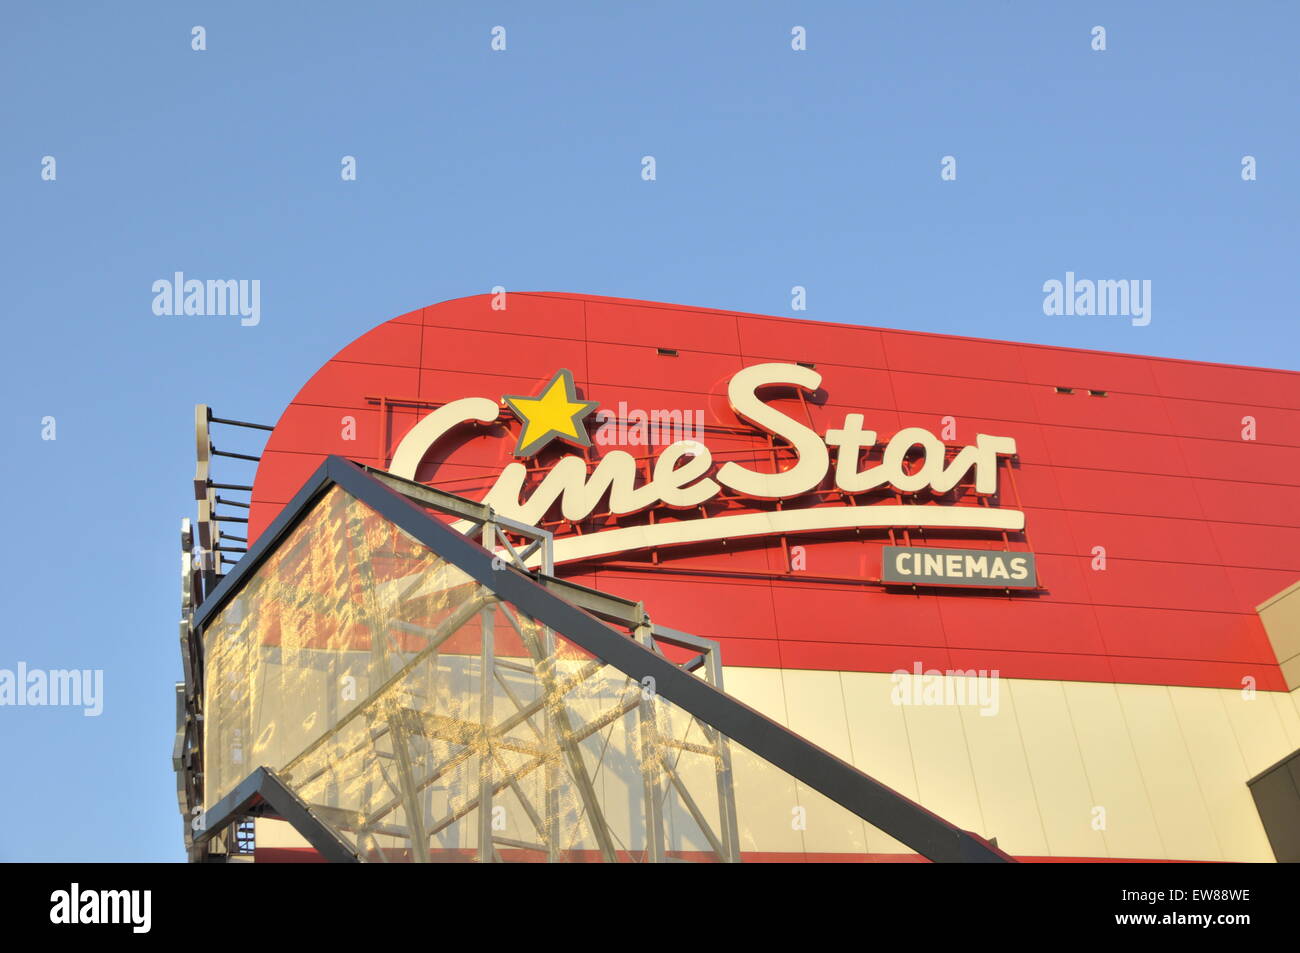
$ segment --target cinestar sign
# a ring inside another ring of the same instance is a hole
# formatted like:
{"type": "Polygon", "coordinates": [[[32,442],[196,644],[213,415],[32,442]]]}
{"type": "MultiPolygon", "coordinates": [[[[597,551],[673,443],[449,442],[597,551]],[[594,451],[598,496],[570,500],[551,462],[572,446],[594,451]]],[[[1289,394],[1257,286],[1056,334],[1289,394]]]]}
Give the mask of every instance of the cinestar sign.
{"type": "MultiPolygon", "coordinates": [[[[901,429],[886,442],[880,463],[863,468],[862,455],[878,445],[877,432],[864,428],[863,414],[846,413],[841,426],[821,434],[763,401],[759,392],[768,387],[795,387],[811,394],[821,386],[821,374],[799,364],[767,363],[740,369],[728,383],[729,404],[740,419],[792,445],[798,461],[786,470],[766,474],[730,461],[716,466],[708,447],[693,439],[674,442],[660,450],[649,480],[638,485],[638,460],[622,449],[604,453],[590,474],[584,457],[568,453],[556,461],[528,497],[522,498],[529,469],[518,461],[505,466],[484,499],[502,516],[536,526],[557,503],[564,520],[576,523],[589,517],[604,499],[613,515],[628,515],[655,507],[680,511],[678,520],[612,528],[555,539],[555,563],[583,560],[650,548],[741,538],[873,528],[934,528],[1015,532],[1024,530],[1024,512],[996,507],[905,503],[865,505],[832,504],[740,514],[686,516],[727,490],[740,497],[768,501],[794,501],[821,486],[830,472],[837,488],[851,495],[889,486],[907,495],[927,489],[942,496],[969,478],[975,495],[992,496],[998,492],[998,458],[1016,454],[1015,439],[981,434],[948,461],[942,440],[918,426],[901,429]]],[[[410,480],[427,453],[463,423],[495,423],[505,405],[521,424],[514,456],[530,458],[556,440],[581,448],[592,447],[583,422],[597,404],[577,398],[571,372],[561,369],[538,395],[507,395],[501,401],[473,396],[451,401],[420,420],[398,445],[389,469],[410,480]]]]}

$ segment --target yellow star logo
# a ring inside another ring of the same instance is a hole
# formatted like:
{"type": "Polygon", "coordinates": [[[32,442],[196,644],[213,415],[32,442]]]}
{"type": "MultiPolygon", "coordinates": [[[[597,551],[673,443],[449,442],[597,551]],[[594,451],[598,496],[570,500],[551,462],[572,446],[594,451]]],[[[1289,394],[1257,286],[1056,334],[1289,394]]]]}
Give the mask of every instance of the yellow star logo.
{"type": "Polygon", "coordinates": [[[545,387],[540,396],[525,396],[505,395],[503,399],[523,425],[514,454],[518,457],[534,456],[553,439],[558,438],[577,447],[591,447],[591,442],[582,420],[598,406],[597,402],[578,400],[571,372],[561,368],[545,387]]]}

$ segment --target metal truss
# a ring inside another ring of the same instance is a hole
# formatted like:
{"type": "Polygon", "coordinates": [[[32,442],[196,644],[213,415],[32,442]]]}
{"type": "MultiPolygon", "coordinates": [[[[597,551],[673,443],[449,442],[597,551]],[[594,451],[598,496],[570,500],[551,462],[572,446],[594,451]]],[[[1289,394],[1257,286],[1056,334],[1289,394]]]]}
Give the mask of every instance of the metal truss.
{"type": "MultiPolygon", "coordinates": [[[[576,789],[580,811],[602,860],[667,860],[665,805],[670,797],[698,829],[715,860],[741,860],[729,739],[933,861],[1005,861],[1012,859],[979,836],[961,830],[722,692],[722,665],[717,643],[651,623],[643,605],[553,578],[550,533],[500,518],[491,508],[331,456],[304,485],[248,553],[194,612],[188,640],[186,693],[202,691],[201,633],[326,492],[337,486],[476,582],[484,591],[429,631],[400,621],[391,625],[424,642],[328,732],[276,773],[262,767],[204,814],[193,839],[191,859],[205,859],[215,836],[254,809],[277,812],[319,848],[320,825],[362,860],[435,859],[430,846],[442,831],[476,811],[478,861],[503,860],[503,851],[542,853],[548,861],[568,859],[555,801],[559,788],[576,789]],[[478,718],[438,717],[385,703],[387,689],[421,665],[436,664],[439,648],[473,619],[481,635],[477,664],[478,718]],[[635,712],[644,812],[645,846],[631,850],[608,823],[594,785],[605,754],[591,762],[581,745],[635,712]],[[381,762],[392,795],[367,812],[295,796],[297,804],[286,802],[274,783],[292,795],[320,783],[330,760],[357,756],[381,762]],[[449,773],[475,763],[479,771],[477,793],[438,816],[431,814],[426,792],[449,773]],[[601,671],[619,675],[625,690],[577,718],[564,699],[598,681],[601,671]],[[494,805],[507,796],[519,803],[536,836],[530,841],[507,837],[493,827],[494,805]],[[712,766],[713,784],[707,794],[682,776],[677,758],[702,757],[712,766]],[[495,655],[493,634],[504,625],[527,651],[524,661],[495,655]],[[591,659],[581,666],[556,666],[556,632],[591,659]],[[351,752],[325,748],[364,724],[365,730],[351,752]],[[474,529],[465,536],[441,521],[440,514],[470,521],[474,529]],[[687,726],[668,724],[664,703],[690,717],[687,726]],[[665,657],[664,646],[691,655],[682,665],[665,657]],[[540,551],[542,570],[530,573],[524,562],[540,551]],[[542,794],[525,791],[540,776],[542,794]],[[519,685],[528,685],[536,697],[524,698],[519,685]],[[693,728],[704,740],[688,740],[693,728]]],[[[192,775],[201,741],[179,772],[192,775]]]]}
{"type": "Polygon", "coordinates": [[[274,770],[260,766],[230,793],[205,813],[203,826],[194,837],[195,844],[204,845],[218,834],[224,834],[235,824],[245,818],[268,815],[288,821],[326,859],[333,862],[358,862],[356,851],[315,814],[280,778],[274,770]]]}

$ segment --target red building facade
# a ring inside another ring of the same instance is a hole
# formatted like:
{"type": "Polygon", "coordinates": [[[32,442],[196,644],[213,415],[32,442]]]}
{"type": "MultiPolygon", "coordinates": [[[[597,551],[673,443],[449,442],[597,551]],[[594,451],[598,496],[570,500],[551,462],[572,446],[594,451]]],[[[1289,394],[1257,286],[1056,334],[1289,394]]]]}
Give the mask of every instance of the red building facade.
{"type": "Polygon", "coordinates": [[[638,487],[651,480],[665,447],[681,439],[704,445],[712,463],[686,489],[714,479],[719,491],[685,504],[618,505],[609,492],[593,495],[579,520],[550,505],[539,522],[557,535],[557,574],[642,602],[657,622],[720,640],[731,692],[930,807],[1022,856],[1173,859],[1267,859],[1267,847],[1243,782],[1300,745],[1295,697],[1256,608],[1300,576],[1300,375],[1287,372],[851,326],[581,295],[515,293],[453,300],[395,317],[349,344],[309,380],[282,415],[265,448],[254,488],[249,537],[254,539],[328,453],[387,470],[411,458],[415,480],[481,500],[511,465],[523,468],[523,501],[567,455],[585,459],[585,474],[616,450],[634,459],[638,487]],[[916,586],[881,582],[886,546],[1033,553],[1037,572],[1035,588],[916,586]],[[910,708],[898,699],[899,672],[992,673],[1007,683],[1012,719],[910,708]],[[570,371],[576,400],[594,405],[575,424],[588,441],[557,439],[519,458],[525,422],[504,397],[540,399],[561,369],[570,371]],[[825,476],[805,492],[770,499],[726,486],[721,469],[776,477],[810,463],[789,438],[796,431],[827,443],[825,476]],[[896,485],[972,461],[981,436],[1014,441],[1014,453],[997,453],[994,492],[978,492],[973,468],[949,491],[926,479],[917,491],[896,485]],[[844,473],[887,467],[893,435],[929,433],[945,450],[897,447],[899,479],[857,491],[840,486],[837,456],[854,456],[844,473]],[[411,431],[432,413],[467,397],[492,401],[499,416],[445,427],[427,447],[411,431]],[[736,405],[737,374],[760,365],[778,365],[754,399],[795,425],[764,426],[736,405]],[[835,446],[836,435],[853,428],[875,432],[860,452],[835,446]],[[612,536],[612,531],[668,523],[683,527],[612,536]],[[561,542],[580,537],[569,551],[600,553],[564,560],[561,542]],[[1055,750],[1050,737],[1071,730],[1069,750],[1055,750]],[[1200,806],[1176,807],[1194,787],[1200,806]],[[1184,754],[1157,753],[1181,737],[1184,754]],[[890,519],[894,505],[922,515],[890,519]],[[964,751],[966,767],[939,767],[964,751]]]}

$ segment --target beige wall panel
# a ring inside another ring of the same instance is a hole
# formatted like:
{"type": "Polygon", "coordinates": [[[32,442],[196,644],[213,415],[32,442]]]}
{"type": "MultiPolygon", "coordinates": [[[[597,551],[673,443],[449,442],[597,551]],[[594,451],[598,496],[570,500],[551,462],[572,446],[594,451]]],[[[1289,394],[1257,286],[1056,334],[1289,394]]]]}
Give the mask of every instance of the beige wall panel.
{"type": "Polygon", "coordinates": [[[1278,661],[1283,664],[1300,656],[1300,582],[1257,607],[1278,661]]]}
{"type": "Polygon", "coordinates": [[[788,721],[781,670],[768,668],[723,668],[723,689],[726,693],[782,725],[787,725],[788,721]]]}
{"type": "Polygon", "coordinates": [[[1220,690],[1216,693],[1221,699],[1245,762],[1246,774],[1238,780],[1243,783],[1296,749],[1288,741],[1285,726],[1269,696],[1271,693],[1257,691],[1249,699],[1239,690],[1220,690]]]}
{"type": "MultiPolygon", "coordinates": [[[[995,716],[982,715],[979,704],[895,704],[891,674],[727,669],[724,683],[728,692],[957,825],[993,837],[1012,854],[1247,861],[1272,858],[1245,780],[1300,747],[1300,693],[1258,693],[1252,702],[1234,690],[1003,679],[995,716]],[[1106,807],[1106,831],[1091,830],[1091,808],[1106,807]]],[[[780,853],[821,852],[914,853],[908,847],[858,819],[778,769],[732,745],[743,850],[780,853]],[[807,810],[807,830],[792,827],[796,805],[807,810]]],[[[611,761],[610,750],[625,750],[635,733],[636,717],[630,714],[583,745],[610,821],[623,841],[640,850],[644,843],[639,777],[611,761]],[[608,757],[597,772],[595,765],[602,747],[608,757]]],[[[703,850],[705,845],[678,799],[669,797],[670,847],[703,850]]],[[[682,765],[688,785],[712,791],[707,759],[682,765]]],[[[465,683],[476,659],[443,658],[445,680],[465,683]]],[[[511,795],[506,795],[511,835],[531,841],[531,830],[511,795]]],[[[620,683],[589,703],[601,708],[614,702],[620,683]]],[[[262,846],[280,843],[284,831],[267,827],[262,846]]],[[[514,708],[499,695],[499,714],[514,708]]],[[[975,694],[955,689],[952,694],[972,701],[975,694]]],[[[707,797],[710,821],[717,810],[707,797]]]]}
{"type": "Polygon", "coordinates": [[[1108,857],[1106,841],[1092,826],[1092,809],[1097,803],[1091,791],[1061,682],[1008,680],[1009,694],[1013,700],[1025,746],[1028,764],[1050,853],[1054,856],[1108,857]]]}
{"type": "MultiPolygon", "coordinates": [[[[790,729],[850,764],[854,762],[840,673],[831,671],[790,670],[784,673],[785,697],[790,729]]],[[[799,784],[800,801],[808,810],[808,823],[804,838],[807,851],[867,853],[866,823],[806,785],[799,784]]]]}
{"type": "Polygon", "coordinates": [[[867,837],[868,825],[859,817],[800,781],[796,786],[798,798],[797,804],[804,809],[805,828],[802,832],[805,851],[812,853],[839,854],[864,854],[869,852],[867,837]]]}
{"type": "Polygon", "coordinates": [[[784,673],[784,694],[789,728],[840,758],[851,763],[854,755],[849,730],[840,673],[831,671],[790,670],[784,673]]]}
{"type": "MultiPolygon", "coordinates": [[[[1224,706],[1223,695],[1241,695],[1237,692],[1208,691],[1202,688],[1170,687],[1170,695],[1224,859],[1230,861],[1273,861],[1273,856],[1246,783],[1247,777],[1245,763],[1224,706]]],[[[1254,704],[1267,709],[1273,716],[1273,707],[1261,692],[1254,704]]]]}
{"type": "Polygon", "coordinates": [[[1292,752],[1300,748],[1300,708],[1296,705],[1297,692],[1287,693],[1274,692],[1269,694],[1279,715],[1287,741],[1287,746],[1292,752]]]}
{"type": "Polygon", "coordinates": [[[1223,857],[1167,687],[1125,684],[1116,686],[1152,808],[1169,858],[1180,860],[1219,860],[1223,857]]]}
{"type": "Polygon", "coordinates": [[[916,777],[903,707],[892,703],[890,676],[885,673],[846,672],[841,674],[849,732],[856,768],[914,800],[918,799],[916,777]]]}
{"type": "Polygon", "coordinates": [[[985,829],[979,832],[986,837],[996,837],[1000,848],[1017,855],[1047,855],[1049,850],[1026,758],[1016,711],[1007,683],[1001,680],[996,685],[998,703],[995,714],[984,714],[979,707],[963,706],[960,710],[980,803],[985,829]]]}
{"type": "Polygon", "coordinates": [[[801,852],[805,849],[802,833],[792,827],[793,810],[801,801],[795,780],[789,775],[738,745],[732,745],[731,751],[737,806],[740,847],[743,852],[801,852]]]}
{"type": "MultiPolygon", "coordinates": [[[[914,801],[919,801],[912,752],[902,707],[891,702],[892,683],[888,673],[841,672],[841,680],[855,767],[914,801]]],[[[911,849],[894,838],[870,826],[867,833],[869,851],[875,853],[915,853],[911,849]]]]}
{"type": "MultiPolygon", "coordinates": [[[[741,847],[741,851],[798,852],[805,850],[802,833],[792,828],[792,808],[799,804],[800,798],[794,778],[740,746],[732,743],[731,748],[741,847]]],[[[782,725],[788,723],[781,670],[756,668],[725,668],[723,678],[724,691],[782,725]]]]}
{"type": "Polygon", "coordinates": [[[1300,688],[1291,690],[1288,694],[1292,706],[1296,711],[1298,716],[1300,716],[1300,688]]]}
{"type": "Polygon", "coordinates": [[[913,754],[913,763],[917,778],[918,800],[923,806],[956,825],[968,830],[983,831],[985,826],[981,812],[970,757],[957,707],[948,705],[909,704],[902,707],[913,754]]]}
{"type": "Polygon", "coordinates": [[[1280,662],[1279,666],[1281,673],[1286,685],[1290,686],[1294,686],[1293,691],[1300,689],[1300,656],[1296,656],[1284,661],[1280,662]]]}
{"type": "Polygon", "coordinates": [[[1097,805],[1105,809],[1105,828],[1102,834],[1110,857],[1117,858],[1163,859],[1167,857],[1155,819],[1115,685],[1102,683],[1064,682],[1063,687],[1092,795],[1097,805]]]}

